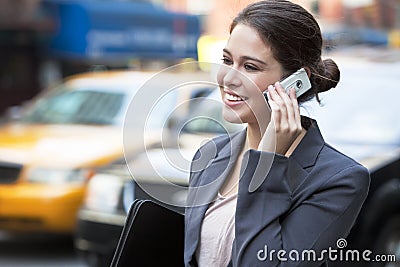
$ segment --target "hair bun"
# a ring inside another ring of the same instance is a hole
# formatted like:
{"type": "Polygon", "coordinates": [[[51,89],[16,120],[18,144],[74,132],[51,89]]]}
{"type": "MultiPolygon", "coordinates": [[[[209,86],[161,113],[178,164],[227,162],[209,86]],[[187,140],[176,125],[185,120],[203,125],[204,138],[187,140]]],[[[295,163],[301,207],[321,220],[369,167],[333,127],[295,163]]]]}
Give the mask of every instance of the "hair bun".
{"type": "Polygon", "coordinates": [[[336,87],[340,79],[340,71],[336,63],[331,59],[326,59],[322,61],[324,68],[324,72],[321,76],[321,81],[320,85],[318,89],[318,92],[324,92],[329,90],[332,88],[336,87]]]}

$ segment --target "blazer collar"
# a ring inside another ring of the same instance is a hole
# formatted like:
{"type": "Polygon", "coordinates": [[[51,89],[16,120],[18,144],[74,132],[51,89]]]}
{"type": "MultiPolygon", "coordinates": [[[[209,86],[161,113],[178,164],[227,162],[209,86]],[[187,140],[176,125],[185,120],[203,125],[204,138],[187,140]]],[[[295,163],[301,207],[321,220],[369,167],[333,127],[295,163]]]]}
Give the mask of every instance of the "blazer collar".
{"type": "Polygon", "coordinates": [[[231,135],[228,134],[228,139],[226,144],[218,153],[216,159],[224,159],[228,158],[230,159],[229,164],[230,167],[233,163],[235,163],[238,156],[242,150],[243,146],[245,143],[247,131],[247,128],[244,129],[231,135]]]}
{"type": "MultiPolygon", "coordinates": [[[[197,175],[201,175],[201,179],[198,179],[196,184],[191,185],[195,188],[190,188],[191,191],[188,197],[188,201],[189,205],[197,206],[207,204],[214,200],[217,195],[218,191],[230,173],[244,145],[246,136],[246,128],[240,131],[226,136],[221,147],[213,159],[208,159],[204,160],[209,162],[203,172],[198,173],[197,175]]],[[[207,152],[207,147],[204,152],[207,152]]],[[[206,157],[209,155],[203,155],[206,157]]]]}
{"type": "Polygon", "coordinates": [[[316,121],[312,119],[312,123],[307,132],[303,138],[295,149],[290,157],[295,160],[298,164],[304,168],[310,167],[314,165],[321,150],[325,142],[322,136],[316,121]]]}

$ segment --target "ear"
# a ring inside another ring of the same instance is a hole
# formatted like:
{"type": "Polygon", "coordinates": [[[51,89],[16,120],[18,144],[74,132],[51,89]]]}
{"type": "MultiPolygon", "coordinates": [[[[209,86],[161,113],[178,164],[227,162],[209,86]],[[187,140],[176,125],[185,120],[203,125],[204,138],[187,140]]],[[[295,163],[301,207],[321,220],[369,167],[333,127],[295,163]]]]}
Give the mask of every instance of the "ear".
{"type": "Polygon", "coordinates": [[[307,73],[308,78],[312,77],[311,76],[311,71],[309,67],[305,66],[303,66],[303,67],[307,73]]]}

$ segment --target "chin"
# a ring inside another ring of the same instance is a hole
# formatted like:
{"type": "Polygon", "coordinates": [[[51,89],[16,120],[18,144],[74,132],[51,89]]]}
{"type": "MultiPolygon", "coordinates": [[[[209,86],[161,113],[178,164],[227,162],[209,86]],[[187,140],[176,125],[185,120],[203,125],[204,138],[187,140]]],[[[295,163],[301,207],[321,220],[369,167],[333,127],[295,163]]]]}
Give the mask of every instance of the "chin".
{"type": "Polygon", "coordinates": [[[223,118],[228,122],[236,124],[240,124],[245,123],[243,119],[241,118],[240,114],[237,113],[225,107],[223,109],[223,118]]]}

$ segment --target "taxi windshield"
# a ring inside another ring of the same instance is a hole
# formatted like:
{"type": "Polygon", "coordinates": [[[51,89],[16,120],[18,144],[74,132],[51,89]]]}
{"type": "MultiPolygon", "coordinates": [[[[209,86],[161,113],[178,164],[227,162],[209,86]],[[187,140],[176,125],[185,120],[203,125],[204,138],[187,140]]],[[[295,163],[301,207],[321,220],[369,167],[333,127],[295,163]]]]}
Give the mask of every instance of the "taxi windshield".
{"type": "Polygon", "coordinates": [[[100,90],[87,89],[69,90],[66,88],[61,88],[55,90],[45,96],[38,99],[26,112],[21,119],[22,122],[30,123],[51,124],[90,124],[103,125],[116,124],[117,117],[121,112],[125,96],[123,92],[119,92],[100,90]]]}

